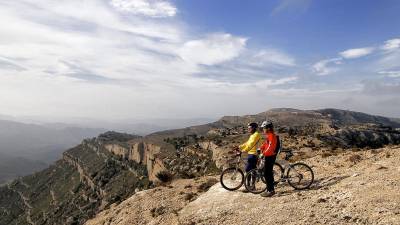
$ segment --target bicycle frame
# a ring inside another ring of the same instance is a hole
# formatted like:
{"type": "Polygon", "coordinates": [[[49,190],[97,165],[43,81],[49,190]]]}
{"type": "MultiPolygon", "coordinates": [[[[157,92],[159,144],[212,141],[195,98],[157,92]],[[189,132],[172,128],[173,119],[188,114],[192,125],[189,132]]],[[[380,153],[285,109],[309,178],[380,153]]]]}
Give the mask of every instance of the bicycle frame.
{"type": "Polygon", "coordinates": [[[299,174],[296,170],[292,165],[291,163],[283,164],[278,162],[278,164],[282,166],[283,170],[282,177],[281,175],[280,181],[285,182],[286,182],[289,177],[288,176],[289,169],[292,169],[298,176],[299,174]]]}
{"type": "Polygon", "coordinates": [[[298,173],[295,168],[294,168],[292,163],[288,162],[289,158],[293,156],[293,154],[291,150],[287,150],[285,151],[281,149],[280,148],[277,154],[278,155],[282,152],[286,153],[287,154],[284,159],[285,160],[281,160],[280,159],[281,163],[277,162],[276,163],[280,165],[283,169],[283,173],[282,173],[280,181],[286,182],[289,177],[288,176],[289,169],[291,169],[298,175],[302,175],[298,173]],[[287,163],[282,163],[282,161],[285,162],[287,163]]]}

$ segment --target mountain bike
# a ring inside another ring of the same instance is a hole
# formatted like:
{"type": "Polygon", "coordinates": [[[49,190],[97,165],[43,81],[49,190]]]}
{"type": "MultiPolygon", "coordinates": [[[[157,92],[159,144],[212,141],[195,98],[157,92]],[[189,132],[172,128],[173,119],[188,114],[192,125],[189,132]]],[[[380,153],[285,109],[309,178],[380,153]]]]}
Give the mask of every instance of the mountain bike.
{"type": "MultiPolygon", "coordinates": [[[[232,191],[236,190],[243,186],[245,179],[245,175],[242,169],[241,168],[244,163],[245,165],[245,162],[241,156],[242,156],[242,152],[238,151],[236,151],[235,157],[236,157],[234,166],[228,168],[224,170],[223,171],[220,176],[220,182],[223,188],[227,190],[232,191]]],[[[274,172],[276,169],[276,173],[274,173],[274,179],[278,180],[282,177],[281,173],[282,169],[282,165],[276,164],[274,166],[274,172]],[[276,174],[277,177],[275,177],[276,174]]],[[[262,164],[264,160],[258,160],[257,165],[262,164]]],[[[265,179],[263,177],[261,178],[262,182],[266,183],[265,179]]]]}
{"type": "MultiPolygon", "coordinates": [[[[289,163],[283,166],[275,161],[273,172],[274,176],[275,185],[281,182],[288,182],[290,186],[297,190],[301,190],[306,189],[310,187],[314,180],[314,173],[310,166],[304,163],[299,162],[295,163],[289,163]]],[[[248,191],[257,194],[264,192],[267,188],[264,175],[264,167],[263,163],[259,163],[256,168],[250,171],[246,174],[245,179],[251,181],[245,183],[245,186],[248,191]]],[[[281,151],[286,153],[285,161],[287,161],[293,156],[293,152],[291,150],[281,151]]],[[[262,162],[265,160],[258,160],[262,162]]]]}

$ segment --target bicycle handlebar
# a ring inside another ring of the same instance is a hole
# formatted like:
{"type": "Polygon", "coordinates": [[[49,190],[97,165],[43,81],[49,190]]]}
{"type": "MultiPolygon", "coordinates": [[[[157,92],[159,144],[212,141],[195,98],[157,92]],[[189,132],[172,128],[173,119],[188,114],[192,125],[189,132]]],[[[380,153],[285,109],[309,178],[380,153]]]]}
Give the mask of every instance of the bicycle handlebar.
{"type": "Polygon", "coordinates": [[[242,152],[239,150],[235,148],[233,148],[233,149],[227,152],[227,153],[232,154],[234,153],[237,157],[238,156],[242,155],[242,152]]]}

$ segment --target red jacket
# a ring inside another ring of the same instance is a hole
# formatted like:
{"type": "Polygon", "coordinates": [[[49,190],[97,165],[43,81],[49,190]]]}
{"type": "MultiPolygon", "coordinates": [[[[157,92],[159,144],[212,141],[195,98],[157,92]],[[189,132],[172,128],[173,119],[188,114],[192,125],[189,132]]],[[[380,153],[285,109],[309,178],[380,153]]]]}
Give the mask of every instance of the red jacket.
{"type": "Polygon", "coordinates": [[[278,144],[278,140],[277,135],[276,135],[272,132],[266,134],[265,140],[260,149],[264,156],[273,156],[278,152],[275,152],[276,148],[278,144]]]}

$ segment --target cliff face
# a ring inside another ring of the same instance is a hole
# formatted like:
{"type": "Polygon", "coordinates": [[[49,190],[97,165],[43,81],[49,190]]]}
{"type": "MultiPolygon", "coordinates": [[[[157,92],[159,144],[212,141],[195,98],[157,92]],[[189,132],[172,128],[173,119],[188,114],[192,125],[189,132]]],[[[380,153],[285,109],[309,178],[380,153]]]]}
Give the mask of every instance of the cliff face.
{"type": "Polygon", "coordinates": [[[147,189],[151,184],[148,178],[146,166],[133,161],[129,161],[109,152],[105,147],[107,142],[102,137],[86,140],[76,147],[64,152],[63,158],[47,169],[35,174],[18,179],[6,186],[0,188],[0,224],[81,224],[96,213],[113,203],[121,201],[135,193],[135,189],[147,189]]]}
{"type": "Polygon", "coordinates": [[[154,144],[148,143],[141,141],[130,143],[125,146],[118,144],[108,144],[104,146],[111,154],[117,155],[127,160],[133,161],[141,165],[147,166],[146,167],[149,179],[153,182],[157,180],[156,175],[161,171],[166,170],[165,165],[164,167],[163,161],[158,155],[161,151],[161,147],[154,144]]]}

